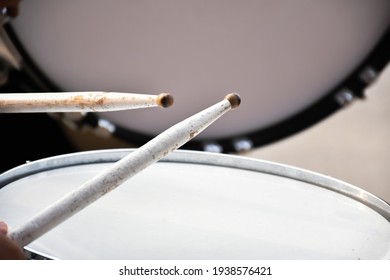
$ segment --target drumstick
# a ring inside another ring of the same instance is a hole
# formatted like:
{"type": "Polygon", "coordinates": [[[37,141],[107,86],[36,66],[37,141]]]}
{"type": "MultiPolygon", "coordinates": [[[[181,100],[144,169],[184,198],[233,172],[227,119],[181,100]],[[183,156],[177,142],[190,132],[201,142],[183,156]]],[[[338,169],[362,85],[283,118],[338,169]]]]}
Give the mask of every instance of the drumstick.
{"type": "Polygon", "coordinates": [[[159,106],[165,108],[173,105],[173,99],[171,95],[167,93],[162,93],[158,95],[154,95],[134,93],[102,92],[62,92],[26,93],[0,94],[0,113],[22,113],[45,112],[88,112],[111,111],[134,109],[159,106]]]}
{"type": "Polygon", "coordinates": [[[147,143],[115,163],[110,167],[83,184],[73,191],[39,213],[29,221],[9,233],[9,237],[22,247],[30,243],[96,200],[115,188],[139,172],[169,153],[177,149],[200,133],[211,124],[232,108],[236,108],[240,103],[240,96],[234,93],[226,95],[225,99],[206,109],[176,124],[160,134],[147,143]]]}

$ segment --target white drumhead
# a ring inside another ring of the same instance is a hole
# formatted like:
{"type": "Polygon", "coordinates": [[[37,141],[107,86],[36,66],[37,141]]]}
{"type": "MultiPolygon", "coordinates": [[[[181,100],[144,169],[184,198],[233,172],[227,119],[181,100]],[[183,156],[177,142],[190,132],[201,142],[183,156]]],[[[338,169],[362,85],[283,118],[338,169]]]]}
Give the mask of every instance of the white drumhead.
{"type": "Polygon", "coordinates": [[[230,92],[238,92],[244,100],[239,114],[231,114],[200,135],[199,139],[209,139],[244,135],[287,119],[317,101],[349,75],[371,51],[389,26],[390,20],[390,2],[386,0],[354,1],[263,1],[255,0],[233,1],[220,0],[184,1],[169,0],[163,1],[108,1],[104,0],[62,1],[31,0],[20,2],[20,15],[11,20],[11,24],[21,42],[41,70],[60,88],[67,91],[101,90],[156,94],[169,91],[175,98],[175,105],[167,111],[158,109],[102,113],[98,114],[115,124],[140,133],[155,135],[181,120],[214,103],[230,92]]]}
{"type": "MultiPolygon", "coordinates": [[[[53,259],[390,259],[390,208],[388,204],[361,189],[322,175],[284,165],[241,157],[194,152],[177,151],[138,174],[117,188],[27,246],[28,250],[53,259]]],[[[5,185],[0,191],[0,217],[14,227],[26,222],[36,213],[109,166],[115,161],[127,154],[129,150],[107,150],[66,155],[42,160],[11,170],[0,177],[0,185],[5,185]]]]}

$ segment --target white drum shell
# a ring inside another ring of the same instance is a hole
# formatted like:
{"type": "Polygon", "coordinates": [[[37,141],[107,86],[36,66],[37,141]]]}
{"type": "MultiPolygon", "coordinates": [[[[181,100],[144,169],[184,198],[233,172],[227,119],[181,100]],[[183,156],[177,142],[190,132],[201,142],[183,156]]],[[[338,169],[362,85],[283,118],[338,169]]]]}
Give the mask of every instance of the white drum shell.
{"type": "MultiPolygon", "coordinates": [[[[184,151],[176,151],[161,161],[151,166],[38,239],[25,248],[29,251],[51,259],[390,259],[390,208],[387,203],[361,189],[329,177],[289,166],[236,156],[184,151]]],[[[126,149],[85,152],[66,155],[36,161],[14,169],[0,176],[0,215],[1,219],[7,221],[11,228],[27,222],[32,216],[86,181],[131,151],[126,149]]]]}

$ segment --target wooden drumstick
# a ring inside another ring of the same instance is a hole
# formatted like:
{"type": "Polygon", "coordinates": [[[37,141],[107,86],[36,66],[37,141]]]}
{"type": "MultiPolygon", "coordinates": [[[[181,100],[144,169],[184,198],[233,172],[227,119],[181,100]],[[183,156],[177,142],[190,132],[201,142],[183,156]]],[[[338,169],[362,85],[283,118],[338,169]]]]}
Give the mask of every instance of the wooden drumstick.
{"type": "Polygon", "coordinates": [[[234,93],[226,95],[225,99],[206,109],[178,123],[157,136],[147,143],[115,163],[109,168],[99,174],[39,213],[25,224],[20,226],[9,233],[9,237],[22,247],[30,243],[96,200],[115,188],[139,172],[169,153],[177,149],[197,135],[231,109],[239,106],[240,102],[240,96],[234,93]]]}
{"type": "Polygon", "coordinates": [[[112,111],[124,110],[159,106],[165,108],[173,105],[173,97],[167,93],[162,93],[158,95],[153,95],[133,93],[103,92],[53,92],[49,93],[45,92],[43,93],[26,93],[0,94],[0,113],[23,113],[46,112],[89,112],[112,111]]]}

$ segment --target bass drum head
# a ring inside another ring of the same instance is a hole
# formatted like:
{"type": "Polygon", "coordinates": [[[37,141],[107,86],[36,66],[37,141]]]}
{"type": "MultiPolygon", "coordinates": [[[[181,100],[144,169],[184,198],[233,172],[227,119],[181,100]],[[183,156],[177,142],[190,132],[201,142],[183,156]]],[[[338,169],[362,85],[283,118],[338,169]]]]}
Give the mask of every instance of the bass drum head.
{"type": "MultiPolygon", "coordinates": [[[[138,174],[25,247],[27,251],[49,259],[272,259],[390,259],[390,205],[361,189],[326,176],[289,166],[236,156],[192,151],[176,151],[138,174]]],[[[133,150],[121,149],[83,152],[44,159],[15,168],[0,176],[0,216],[13,228],[30,220],[32,216],[126,155],[133,150]]]]}
{"type": "Polygon", "coordinates": [[[154,109],[88,114],[79,124],[108,128],[113,135],[139,146],[172,125],[214,103],[230,92],[238,92],[244,100],[239,114],[231,114],[211,127],[196,139],[187,144],[187,148],[225,152],[245,150],[272,142],[304,129],[334,112],[353,99],[364,95],[364,89],[380,72],[389,60],[389,44],[390,2],[386,0],[356,1],[318,1],[311,3],[304,1],[261,1],[255,0],[233,1],[220,0],[214,1],[119,1],[89,0],[76,2],[35,0],[21,2],[19,15],[4,26],[23,56],[22,69],[28,69],[40,83],[43,90],[84,91],[112,91],[154,94],[169,92],[175,97],[175,105],[168,110],[154,109]]]}

